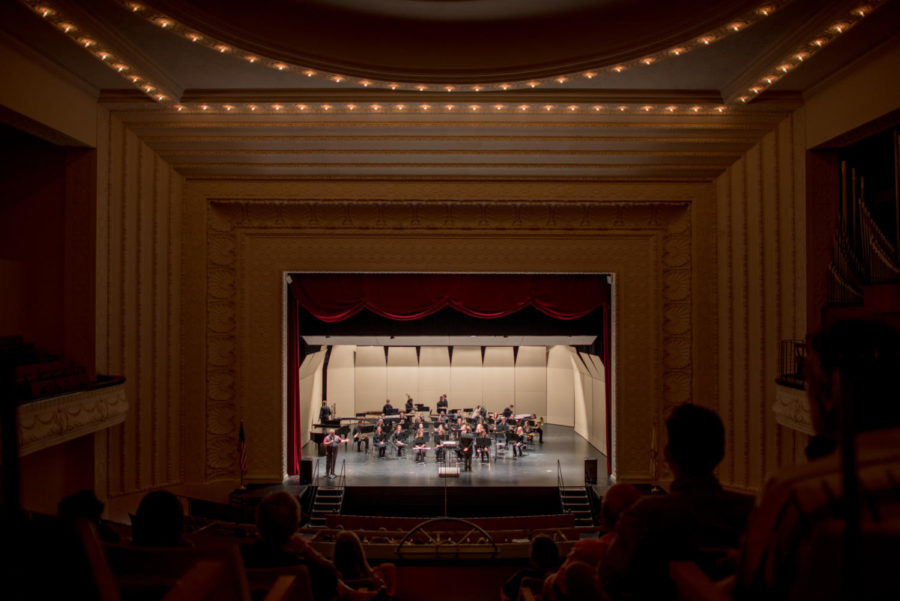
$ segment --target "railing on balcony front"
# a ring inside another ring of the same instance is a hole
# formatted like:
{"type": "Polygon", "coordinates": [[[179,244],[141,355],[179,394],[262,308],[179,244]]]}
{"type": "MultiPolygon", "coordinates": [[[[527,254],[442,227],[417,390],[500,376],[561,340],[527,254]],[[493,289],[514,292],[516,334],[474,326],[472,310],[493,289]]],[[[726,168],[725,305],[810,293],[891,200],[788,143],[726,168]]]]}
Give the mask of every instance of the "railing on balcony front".
{"type": "Polygon", "coordinates": [[[802,389],[805,384],[805,375],[806,345],[804,340],[784,340],[780,342],[779,357],[779,371],[776,382],[782,385],[802,389]]]}

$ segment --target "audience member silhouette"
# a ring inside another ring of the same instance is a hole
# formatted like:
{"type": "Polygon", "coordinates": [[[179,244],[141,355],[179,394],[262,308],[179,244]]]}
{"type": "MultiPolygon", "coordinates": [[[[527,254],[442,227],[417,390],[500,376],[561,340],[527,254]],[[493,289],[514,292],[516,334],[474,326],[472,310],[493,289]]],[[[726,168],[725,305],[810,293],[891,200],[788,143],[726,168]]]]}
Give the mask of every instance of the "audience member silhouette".
{"type": "Polygon", "coordinates": [[[185,517],[184,510],[180,501],[173,493],[165,490],[156,490],[146,494],[141,501],[135,514],[132,519],[132,541],[135,545],[147,547],[165,547],[184,546],[190,544],[183,538],[185,517]]]}
{"type": "Polygon", "coordinates": [[[103,542],[117,543],[120,539],[119,535],[109,526],[101,522],[102,513],[104,509],[104,505],[91,490],[84,490],[65,496],[58,504],[58,516],[65,522],[73,522],[79,519],[84,519],[92,523],[96,528],[98,535],[103,542]]]}
{"type": "Polygon", "coordinates": [[[370,590],[378,590],[383,588],[389,596],[394,594],[396,587],[396,566],[391,563],[383,563],[374,568],[369,565],[361,542],[357,534],[352,531],[342,531],[336,537],[333,556],[333,562],[343,581],[350,586],[357,588],[356,583],[361,583],[370,590]]]}
{"type": "Polygon", "coordinates": [[[609,488],[603,497],[600,511],[603,524],[606,532],[598,539],[603,547],[601,552],[604,556],[616,535],[615,527],[621,514],[642,497],[642,491],[633,485],[625,483],[618,483],[609,488]]]}
{"type": "Polygon", "coordinates": [[[517,600],[521,582],[525,578],[532,578],[543,579],[559,566],[559,551],[555,542],[548,536],[544,534],[538,534],[532,538],[530,546],[530,566],[515,572],[501,587],[501,601],[517,600]]]}
{"type": "Polygon", "coordinates": [[[674,477],[669,494],[644,496],[620,516],[615,529],[615,536],[599,569],[605,591],[613,598],[628,596],[634,599],[663,599],[672,597],[675,592],[667,571],[669,560],[694,557],[700,549],[710,547],[736,547],[753,504],[752,497],[724,491],[712,472],[724,456],[724,426],[716,412],[696,405],[684,404],[674,408],[666,422],[668,441],[664,453],[674,477]]]}
{"type": "Polygon", "coordinates": [[[356,592],[341,581],[334,564],[309,545],[297,532],[300,520],[300,508],[296,498],[283,490],[268,495],[262,499],[257,508],[256,520],[258,532],[261,538],[255,542],[242,545],[241,552],[247,568],[285,567],[302,565],[308,567],[314,601],[330,601],[336,597],[352,601],[365,601],[374,597],[377,592],[356,592]]]}
{"type": "MultiPolygon", "coordinates": [[[[828,591],[841,597],[848,594],[862,599],[865,586],[877,586],[870,580],[853,582],[853,577],[826,571],[811,578],[800,576],[807,567],[815,535],[823,525],[846,523],[845,534],[853,525],[882,523],[900,518],[900,497],[897,493],[900,471],[900,336],[893,328],[875,321],[846,320],[827,326],[809,339],[806,366],[808,398],[818,450],[811,462],[785,469],[769,482],[749,523],[741,551],[735,594],[736,599],[767,599],[809,598],[809,585],[828,586],[831,577],[843,578],[855,591],[828,591]],[[857,491],[846,496],[844,491],[857,491]]],[[[845,569],[860,553],[850,552],[847,563],[838,557],[834,564],[845,569]]],[[[891,595],[882,589],[878,598],[887,598],[891,595]]],[[[897,581],[892,575],[886,574],[888,580],[897,581]]]]}

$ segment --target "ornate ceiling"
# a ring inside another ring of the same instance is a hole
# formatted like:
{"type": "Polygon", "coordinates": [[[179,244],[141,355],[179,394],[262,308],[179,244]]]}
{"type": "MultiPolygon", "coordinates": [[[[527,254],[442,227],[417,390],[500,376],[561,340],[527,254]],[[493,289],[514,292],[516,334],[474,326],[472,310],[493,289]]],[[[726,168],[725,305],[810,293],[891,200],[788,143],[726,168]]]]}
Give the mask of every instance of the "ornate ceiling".
{"type": "Polygon", "coordinates": [[[640,1],[602,0],[258,0],[251,3],[232,0],[22,0],[0,4],[0,22],[6,38],[57,65],[96,90],[99,100],[187,177],[584,178],[710,180],[802,102],[803,94],[828,76],[898,35],[900,0],[640,1]]]}

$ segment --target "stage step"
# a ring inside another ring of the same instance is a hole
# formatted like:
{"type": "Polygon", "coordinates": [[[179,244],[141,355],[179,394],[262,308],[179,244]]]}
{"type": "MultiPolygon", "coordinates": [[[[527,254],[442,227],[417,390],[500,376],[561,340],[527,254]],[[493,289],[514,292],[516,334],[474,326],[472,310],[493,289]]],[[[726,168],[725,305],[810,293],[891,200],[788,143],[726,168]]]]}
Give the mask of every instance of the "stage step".
{"type": "Polygon", "coordinates": [[[311,528],[326,527],[326,515],[340,513],[344,496],[344,491],[343,487],[335,486],[331,486],[327,488],[320,487],[316,490],[315,497],[310,513],[310,519],[306,526],[311,528]]]}
{"type": "Polygon", "coordinates": [[[573,514],[576,526],[590,526],[594,525],[594,518],[591,504],[588,496],[587,489],[583,487],[559,487],[560,501],[564,512],[573,514]]]}

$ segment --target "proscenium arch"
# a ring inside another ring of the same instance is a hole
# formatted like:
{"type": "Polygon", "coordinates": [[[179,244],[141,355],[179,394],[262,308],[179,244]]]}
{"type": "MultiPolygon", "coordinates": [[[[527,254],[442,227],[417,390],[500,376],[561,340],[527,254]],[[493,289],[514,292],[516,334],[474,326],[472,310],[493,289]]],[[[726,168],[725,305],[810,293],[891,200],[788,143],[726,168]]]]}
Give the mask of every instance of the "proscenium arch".
{"type": "MultiPolygon", "coordinates": [[[[612,361],[610,330],[611,275],[606,273],[410,272],[326,272],[308,271],[286,273],[286,315],[284,321],[287,359],[285,416],[288,421],[286,451],[288,475],[299,473],[298,451],[309,438],[319,397],[330,401],[344,401],[337,415],[351,415],[376,408],[371,397],[361,408],[358,397],[350,410],[344,395],[320,397],[321,390],[309,390],[309,374],[320,371],[325,356],[320,350],[303,352],[300,340],[310,334],[317,338],[376,337],[405,339],[402,346],[430,344],[426,339],[438,336],[458,337],[481,332],[493,337],[524,336],[578,337],[593,336],[593,344],[579,348],[602,355],[604,373],[609,372],[612,361]],[[532,301],[546,307],[523,313],[524,286],[528,286],[532,301]],[[488,310],[481,302],[485,294],[491,299],[489,313],[500,317],[473,316],[467,313],[488,310]],[[437,299],[454,299],[452,304],[438,309],[437,299]],[[520,295],[503,297],[508,284],[520,295]],[[498,297],[515,305],[498,305],[498,297]],[[360,309],[359,300],[374,308],[360,309]],[[416,299],[411,305],[409,295],[416,299]]],[[[576,431],[607,458],[607,468],[611,466],[609,445],[611,389],[607,384],[602,393],[602,424],[584,423],[575,422],[576,431]]],[[[548,423],[561,423],[551,416],[559,414],[560,394],[545,394],[539,406],[530,406],[528,390],[515,400],[517,411],[545,415],[548,423]]],[[[434,400],[408,388],[422,403],[434,400]]],[[[570,372],[572,365],[567,352],[565,362],[570,372]]],[[[485,342],[472,342],[484,352],[485,342]]],[[[381,407],[385,396],[378,396],[377,408],[381,407]]],[[[444,389],[455,398],[460,391],[444,389]]],[[[482,403],[480,385],[476,402],[482,403]]],[[[318,375],[316,381],[331,377],[318,375]]],[[[612,378],[602,380],[611,384],[612,378]]]]}
{"type": "MultiPolygon", "coordinates": [[[[185,220],[205,227],[196,234],[205,242],[204,263],[187,266],[185,277],[188,297],[207,299],[195,308],[197,329],[206,332],[187,368],[203,369],[205,386],[196,390],[205,397],[204,436],[200,437],[206,481],[236,478],[235,445],[238,424],[243,420],[250,449],[247,481],[272,482],[285,475],[285,306],[284,273],[311,269],[329,271],[397,271],[588,272],[616,274],[612,321],[614,372],[612,430],[613,473],[622,481],[650,480],[648,453],[654,439],[662,439],[661,417],[668,407],[691,398],[693,388],[691,202],[681,191],[673,201],[654,200],[666,196],[668,185],[615,185],[617,201],[604,200],[607,185],[499,185],[433,183],[425,185],[385,184],[373,192],[391,196],[392,200],[321,200],[335,191],[331,186],[255,182],[206,182],[192,186],[186,195],[185,220]],[[495,194],[507,195],[519,192],[550,197],[564,194],[578,201],[445,200],[453,196],[495,194]]],[[[694,192],[702,197],[706,189],[699,186],[694,192]]]]}

